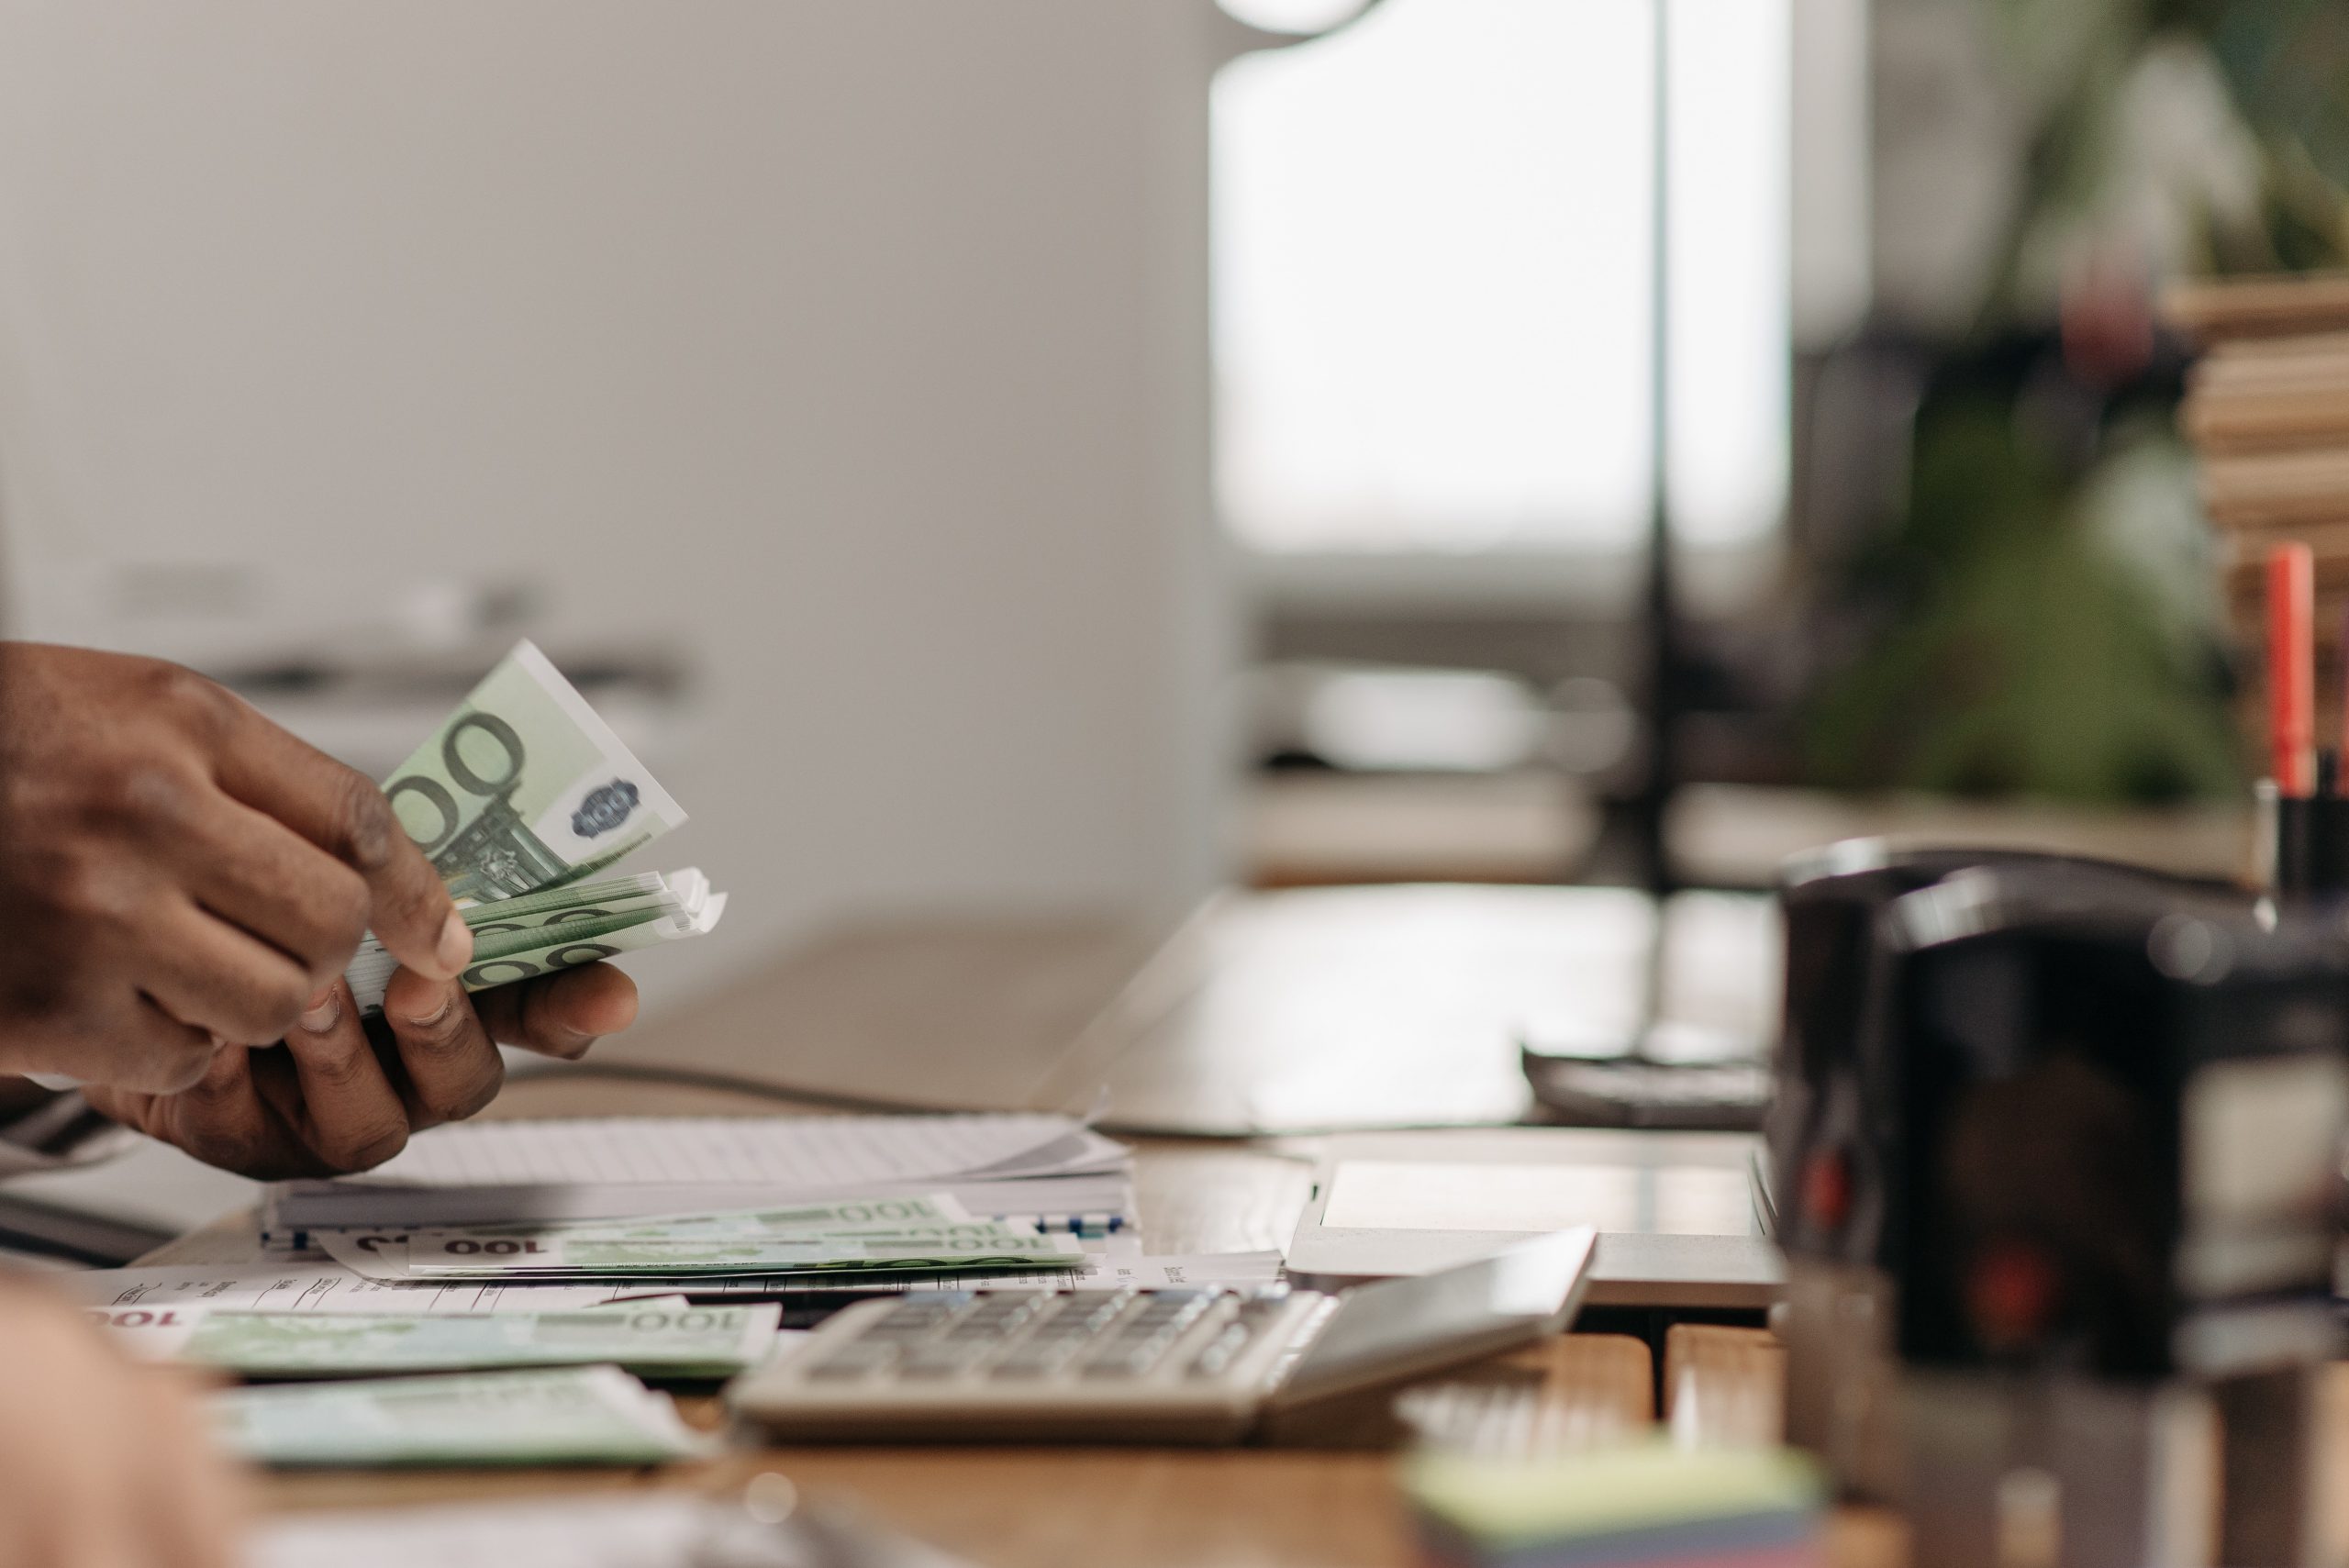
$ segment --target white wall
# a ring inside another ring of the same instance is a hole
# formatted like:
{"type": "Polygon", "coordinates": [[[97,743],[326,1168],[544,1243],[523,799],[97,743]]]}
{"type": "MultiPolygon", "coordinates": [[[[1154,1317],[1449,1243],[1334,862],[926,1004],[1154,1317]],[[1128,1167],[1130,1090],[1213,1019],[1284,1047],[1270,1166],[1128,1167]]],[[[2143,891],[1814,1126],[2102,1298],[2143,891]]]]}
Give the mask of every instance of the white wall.
{"type": "Polygon", "coordinates": [[[676,639],[702,674],[696,744],[664,772],[696,817],[661,859],[702,863],[736,895],[719,940],[638,967],[665,995],[841,912],[961,905],[1031,908],[1175,902],[1219,874],[1229,762],[1219,699],[1233,639],[1205,489],[1205,87],[1221,28],[1203,0],[0,0],[0,510],[18,560],[266,560],[344,572],[354,602],[388,576],[528,577],[547,588],[546,636],[676,639]]]}

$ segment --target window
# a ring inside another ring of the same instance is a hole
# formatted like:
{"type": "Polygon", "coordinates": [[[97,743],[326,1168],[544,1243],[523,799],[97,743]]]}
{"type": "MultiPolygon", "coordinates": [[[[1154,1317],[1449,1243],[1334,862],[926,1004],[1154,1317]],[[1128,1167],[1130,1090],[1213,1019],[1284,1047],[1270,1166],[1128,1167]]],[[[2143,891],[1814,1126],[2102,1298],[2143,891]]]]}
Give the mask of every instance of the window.
{"type": "MultiPolygon", "coordinates": [[[[1242,58],[1222,73],[1214,98],[1214,219],[1219,501],[1242,541],[1272,555],[1622,551],[1637,546],[1649,511],[1653,12],[1605,0],[1387,0],[1354,25],[1311,43],[1242,58]]],[[[1787,0],[1670,0],[1672,425],[1676,527],[1690,544],[1749,543],[1776,528],[1787,482],[1787,0]]]]}

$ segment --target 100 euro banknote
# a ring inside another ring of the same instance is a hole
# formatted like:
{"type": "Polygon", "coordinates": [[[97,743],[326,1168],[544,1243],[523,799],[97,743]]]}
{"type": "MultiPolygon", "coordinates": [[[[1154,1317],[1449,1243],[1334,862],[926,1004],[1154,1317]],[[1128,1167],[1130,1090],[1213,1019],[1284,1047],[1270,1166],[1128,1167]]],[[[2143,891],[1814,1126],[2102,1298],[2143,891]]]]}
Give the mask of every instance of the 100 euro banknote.
{"type": "MultiPolygon", "coordinates": [[[[709,932],[723,916],[727,901],[697,870],[629,877],[604,875],[615,862],[685,819],[684,810],[537,647],[523,640],[481,681],[442,725],[384,784],[400,825],[432,862],[474,933],[474,951],[462,981],[468,990],[479,990],[709,932]]],[[[376,1012],[396,965],[371,935],[345,971],[362,1012],[376,1012]]]]}
{"type": "Polygon", "coordinates": [[[614,1365],[258,1386],[212,1395],[208,1410],[224,1446],[257,1462],[283,1466],[451,1464],[651,1463],[714,1451],[713,1440],[685,1425],[669,1396],[648,1389],[614,1365]]]}
{"type": "Polygon", "coordinates": [[[763,1361],[774,1349],[781,1308],[772,1304],[708,1307],[649,1304],[580,1310],[440,1316],[221,1312],[204,1314],[178,1351],[180,1359],[253,1378],[301,1378],[609,1363],[646,1376],[700,1378],[726,1376],[763,1361]]]}
{"type": "MultiPolygon", "coordinates": [[[[706,933],[722,919],[728,895],[711,891],[707,878],[696,868],[666,874],[647,873],[650,890],[631,890],[618,896],[599,897],[584,889],[577,897],[533,896],[533,909],[517,913],[501,903],[475,906],[464,912],[475,936],[474,951],[462,980],[467,990],[480,990],[706,933]]],[[[397,962],[371,940],[345,972],[362,1011],[378,1009],[397,962]]]]}
{"type": "Polygon", "coordinates": [[[768,1237],[844,1236],[941,1226],[997,1225],[995,1221],[976,1221],[951,1194],[940,1193],[918,1195],[840,1198],[762,1209],[712,1211],[637,1218],[432,1227],[414,1233],[440,1243],[462,1238],[486,1241],[524,1237],[615,1240],[751,1239],[768,1237]]]}
{"type": "Polygon", "coordinates": [[[534,644],[519,642],[384,784],[384,790],[403,827],[433,863],[460,904],[511,898],[591,875],[686,819],[685,812],[534,644]]]}
{"type": "Polygon", "coordinates": [[[410,1237],[406,1270],[412,1278],[606,1275],[640,1273],[678,1277],[699,1273],[770,1273],[849,1271],[1080,1266],[1085,1259],[1074,1237],[1041,1235],[980,1222],[851,1234],[729,1238],[695,1237],[576,1238],[563,1235],[486,1240],[422,1231],[410,1237]]]}

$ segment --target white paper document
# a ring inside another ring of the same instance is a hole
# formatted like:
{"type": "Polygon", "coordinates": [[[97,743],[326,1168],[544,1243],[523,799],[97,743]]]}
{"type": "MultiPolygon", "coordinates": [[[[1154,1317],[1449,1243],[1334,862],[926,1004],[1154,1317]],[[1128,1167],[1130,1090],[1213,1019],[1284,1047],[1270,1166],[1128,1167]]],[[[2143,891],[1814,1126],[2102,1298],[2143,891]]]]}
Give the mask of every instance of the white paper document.
{"type": "MultiPolygon", "coordinates": [[[[761,1523],[746,1507],[692,1496],[657,1495],[305,1515],[271,1521],[257,1531],[246,1550],[245,1568],[833,1568],[852,1562],[863,1568],[968,1568],[963,1561],[863,1521],[841,1518],[830,1509],[799,1503],[781,1525],[761,1523]]],[[[781,1476],[774,1476],[774,1489],[790,1494],[781,1476]]],[[[775,1502],[754,1492],[754,1499],[773,1509],[775,1502]]]]}
{"type": "Polygon", "coordinates": [[[801,1278],[757,1276],[638,1280],[633,1288],[688,1291],[696,1299],[771,1296],[784,1290],[845,1289],[870,1294],[977,1289],[1052,1291],[1110,1291],[1131,1288],[1218,1288],[1252,1289],[1279,1281],[1284,1261],[1279,1251],[1268,1251],[1178,1256],[1091,1255],[1085,1267],[1077,1269],[935,1275],[918,1281],[873,1280],[829,1287],[801,1278]]]}
{"type": "Polygon", "coordinates": [[[335,1263],[284,1265],[263,1262],[250,1264],[143,1266],[55,1275],[53,1284],[97,1316],[136,1353],[165,1358],[177,1351],[205,1310],[425,1315],[571,1310],[654,1294],[622,1285],[546,1285],[471,1282],[451,1284],[391,1284],[370,1280],[335,1263]]]}
{"type": "Polygon", "coordinates": [[[1130,1200],[1127,1150],[1072,1118],[1053,1115],[992,1115],[762,1118],[618,1118],[482,1123],[437,1129],[419,1136],[394,1161],[362,1177],[279,1184],[270,1191],[263,1228],[273,1239],[312,1229],[610,1218],[743,1209],[824,1196],[951,1191],[975,1215],[1010,1213],[1069,1216],[1112,1212],[1130,1200]]]}

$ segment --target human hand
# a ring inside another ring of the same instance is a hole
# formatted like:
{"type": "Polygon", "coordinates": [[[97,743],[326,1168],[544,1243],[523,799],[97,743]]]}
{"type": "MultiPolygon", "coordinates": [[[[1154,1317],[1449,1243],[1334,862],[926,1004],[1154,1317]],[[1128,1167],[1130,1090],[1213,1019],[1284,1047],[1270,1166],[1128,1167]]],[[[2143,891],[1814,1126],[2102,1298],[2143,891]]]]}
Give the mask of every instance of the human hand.
{"type": "Polygon", "coordinates": [[[277,1048],[223,1050],[199,1083],[177,1094],[157,1095],[90,1085],[83,1094],[100,1112],[217,1166],[261,1179],[327,1175],[372,1168],[396,1154],[413,1131],[473,1115],[502,1085],[504,1066],[493,1042],[504,1042],[567,1060],[583,1054],[596,1037],[624,1029],[635,1018],[638,993],[629,975],[605,964],[592,964],[467,995],[455,981],[436,982],[402,969],[386,988],[384,1015],[362,1025],[347,984],[338,978],[277,1048]]]}
{"type": "Polygon", "coordinates": [[[214,1449],[183,1374],[130,1364],[77,1309],[22,1281],[0,1280],[0,1369],[9,1391],[0,1407],[0,1562],[28,1568],[231,1568],[246,1507],[241,1478],[214,1449]]]}
{"type": "Polygon", "coordinates": [[[0,1073],[50,1072],[156,1093],[188,1087],[214,1067],[220,1046],[276,1041],[290,1030],[315,994],[349,963],[363,929],[372,929],[401,962],[434,982],[453,980],[471,958],[471,939],[440,879],[373,783],[282,730],[222,687],[176,665],[132,656],[25,643],[0,643],[0,907],[10,939],[0,946],[0,1073]]]}

